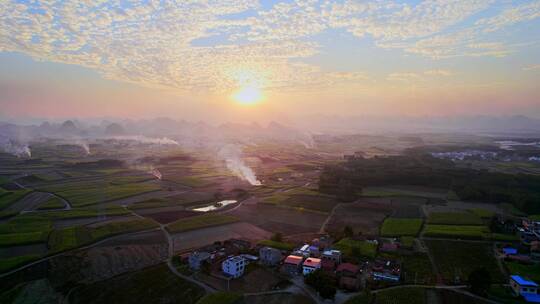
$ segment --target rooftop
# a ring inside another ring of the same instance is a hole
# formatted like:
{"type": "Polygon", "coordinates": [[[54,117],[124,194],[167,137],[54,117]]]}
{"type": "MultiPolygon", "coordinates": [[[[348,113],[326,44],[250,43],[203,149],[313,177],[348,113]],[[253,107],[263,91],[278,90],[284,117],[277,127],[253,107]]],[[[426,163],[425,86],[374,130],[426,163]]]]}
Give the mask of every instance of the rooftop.
{"type": "Polygon", "coordinates": [[[309,267],[320,267],[321,265],[321,259],[315,258],[309,258],[305,260],[303,265],[309,267]]]}
{"type": "Polygon", "coordinates": [[[518,275],[512,275],[511,278],[513,280],[517,283],[522,286],[529,286],[538,287],[538,283],[537,285],[534,281],[532,281],[525,279],[518,275]]]}
{"type": "Polygon", "coordinates": [[[303,257],[292,255],[290,255],[285,259],[284,263],[287,264],[291,264],[298,265],[302,263],[303,259],[303,257]]]}
{"type": "Polygon", "coordinates": [[[347,271],[352,273],[356,273],[359,272],[360,269],[359,266],[349,263],[341,263],[337,268],[337,270],[338,272],[343,271],[347,271]]]}

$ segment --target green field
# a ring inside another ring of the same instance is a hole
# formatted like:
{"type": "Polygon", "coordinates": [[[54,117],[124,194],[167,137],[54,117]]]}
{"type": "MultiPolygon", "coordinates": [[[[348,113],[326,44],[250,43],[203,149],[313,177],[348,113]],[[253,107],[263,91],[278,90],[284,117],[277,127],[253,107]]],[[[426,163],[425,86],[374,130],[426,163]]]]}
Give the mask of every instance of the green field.
{"type": "Polygon", "coordinates": [[[388,290],[384,290],[376,294],[376,304],[399,304],[403,303],[412,304],[421,304],[426,303],[425,289],[417,287],[403,287],[405,288],[400,288],[388,290]]]}
{"type": "Polygon", "coordinates": [[[370,258],[374,258],[376,254],[377,250],[377,245],[366,241],[358,241],[347,238],[343,238],[333,246],[336,249],[341,250],[346,257],[357,257],[358,255],[370,258]]]}
{"type": "Polygon", "coordinates": [[[48,233],[52,227],[52,222],[46,218],[30,214],[23,214],[15,217],[4,223],[0,224],[0,246],[5,247],[30,244],[44,242],[46,242],[48,233]]]}
{"type": "Polygon", "coordinates": [[[257,243],[260,245],[265,246],[266,246],[282,250],[286,250],[291,251],[295,248],[295,244],[290,243],[280,242],[269,240],[263,240],[257,243]]]}
{"type": "Polygon", "coordinates": [[[503,282],[506,280],[501,271],[492,251],[492,245],[488,243],[481,243],[458,241],[426,240],[425,242],[434,259],[436,266],[446,283],[450,284],[455,283],[461,283],[466,282],[471,271],[481,267],[486,268],[490,273],[493,282],[503,282]]]}
{"type": "Polygon", "coordinates": [[[63,201],[60,198],[56,197],[51,197],[50,199],[43,203],[39,205],[38,210],[44,210],[57,209],[61,209],[65,207],[65,205],[63,201]]]}
{"type": "Polygon", "coordinates": [[[23,197],[33,191],[29,190],[16,190],[14,191],[6,191],[2,193],[0,193],[0,210],[6,209],[7,208],[19,200],[23,197]]]}
{"type": "Polygon", "coordinates": [[[167,226],[167,230],[171,233],[177,233],[192,230],[208,227],[215,226],[223,225],[233,223],[238,221],[238,219],[234,217],[225,215],[215,214],[205,214],[203,215],[197,216],[181,219],[176,221],[172,223],[167,226]]]}
{"type": "Polygon", "coordinates": [[[481,217],[471,212],[432,212],[428,218],[427,223],[431,224],[450,225],[483,225],[483,221],[482,221],[481,217]]]}
{"type": "Polygon", "coordinates": [[[114,222],[102,225],[94,228],[86,226],[77,226],[54,230],[51,233],[48,240],[48,246],[51,252],[58,252],[78,247],[95,242],[102,239],[113,236],[128,233],[152,229],[159,227],[156,223],[148,219],[134,219],[136,220],[114,222]]]}
{"type": "Polygon", "coordinates": [[[484,226],[476,226],[442,225],[433,225],[429,224],[425,226],[424,235],[425,237],[442,238],[450,238],[473,239],[482,239],[487,237],[489,232],[488,228],[484,226]]]}
{"type": "Polygon", "coordinates": [[[242,294],[227,292],[216,292],[218,293],[209,294],[200,299],[197,303],[198,304],[233,304],[237,303],[243,298],[242,294]]]}
{"type": "Polygon", "coordinates": [[[47,239],[47,233],[43,232],[27,232],[25,233],[18,233],[4,234],[0,234],[0,247],[6,247],[31,244],[45,242],[47,239]]]}
{"type": "Polygon", "coordinates": [[[67,219],[82,218],[104,216],[114,216],[127,215],[131,213],[127,210],[118,206],[90,206],[83,208],[76,208],[69,210],[49,211],[40,213],[41,216],[53,220],[67,219]]]}
{"type": "Polygon", "coordinates": [[[415,236],[419,233],[422,226],[423,220],[421,219],[394,218],[387,218],[383,223],[381,230],[381,236],[388,237],[411,236],[415,236]]]}
{"type": "Polygon", "coordinates": [[[478,208],[475,208],[468,210],[479,217],[483,219],[488,219],[492,218],[495,214],[495,212],[486,209],[478,208]]]}
{"type": "Polygon", "coordinates": [[[21,266],[33,260],[35,260],[39,258],[39,256],[35,255],[23,255],[25,256],[20,256],[8,258],[0,258],[0,273],[2,273],[14,268],[21,266]]]}
{"type": "Polygon", "coordinates": [[[540,282],[540,264],[525,265],[517,262],[505,262],[505,266],[506,266],[509,272],[509,273],[519,275],[527,278],[536,282],[540,282]]]}
{"type": "Polygon", "coordinates": [[[43,190],[57,194],[71,202],[74,207],[82,207],[108,201],[120,199],[144,193],[156,191],[161,189],[159,185],[150,183],[137,182],[137,178],[130,179],[124,177],[120,178],[80,182],[64,183],[46,187],[43,190]]]}
{"type": "Polygon", "coordinates": [[[204,290],[196,285],[191,283],[176,276],[170,272],[166,265],[162,264],[144,269],[139,271],[128,273],[106,280],[81,286],[69,294],[69,303],[107,303],[176,303],[195,304],[204,294],[204,290]]]}
{"type": "Polygon", "coordinates": [[[400,240],[401,246],[409,248],[413,247],[415,238],[414,237],[406,236],[402,236],[404,237],[400,237],[400,240]]]}

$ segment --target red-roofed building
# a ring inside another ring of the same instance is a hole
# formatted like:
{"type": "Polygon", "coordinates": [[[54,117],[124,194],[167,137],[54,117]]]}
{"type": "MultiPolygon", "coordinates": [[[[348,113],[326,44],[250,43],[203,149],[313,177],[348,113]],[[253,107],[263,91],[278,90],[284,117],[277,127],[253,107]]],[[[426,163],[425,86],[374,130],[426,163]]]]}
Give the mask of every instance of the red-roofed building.
{"type": "Polygon", "coordinates": [[[336,264],[334,261],[327,259],[322,259],[321,262],[321,269],[325,272],[329,274],[333,275],[336,268],[336,264]]]}
{"type": "Polygon", "coordinates": [[[303,266],[303,274],[306,275],[315,271],[316,270],[321,268],[321,259],[317,258],[308,258],[304,261],[303,266]]]}
{"type": "Polygon", "coordinates": [[[298,274],[302,267],[303,257],[300,256],[290,255],[284,260],[284,263],[282,267],[282,272],[293,275],[298,274]]]}

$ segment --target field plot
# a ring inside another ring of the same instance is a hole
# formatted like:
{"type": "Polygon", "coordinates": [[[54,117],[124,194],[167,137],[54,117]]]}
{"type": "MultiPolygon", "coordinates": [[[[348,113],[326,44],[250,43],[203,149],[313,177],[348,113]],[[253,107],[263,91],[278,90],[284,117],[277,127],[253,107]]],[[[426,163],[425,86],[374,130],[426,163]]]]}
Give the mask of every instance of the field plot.
{"type": "Polygon", "coordinates": [[[2,273],[19,266],[21,266],[27,263],[37,259],[41,256],[38,255],[20,255],[22,256],[17,256],[6,258],[0,258],[0,273],[2,273]]]}
{"type": "Polygon", "coordinates": [[[77,226],[54,230],[51,233],[48,240],[48,246],[52,252],[58,252],[82,246],[111,236],[156,228],[157,226],[153,221],[146,219],[134,219],[134,220],[110,222],[108,223],[103,223],[96,227],[86,226],[77,226]]]}
{"type": "Polygon", "coordinates": [[[249,223],[240,222],[230,224],[205,228],[178,233],[173,235],[174,247],[175,252],[179,252],[195,248],[210,244],[216,241],[223,241],[232,238],[236,238],[252,240],[255,244],[258,241],[270,238],[273,234],[249,223]]]}
{"type": "Polygon", "coordinates": [[[456,241],[429,240],[425,242],[434,259],[437,269],[447,284],[454,284],[466,282],[470,272],[477,268],[484,267],[489,271],[493,282],[503,282],[505,279],[494,256],[491,244],[487,243],[464,242],[456,241]]]}
{"type": "Polygon", "coordinates": [[[229,288],[231,292],[241,293],[252,293],[270,291],[283,280],[279,275],[263,267],[259,267],[256,265],[250,265],[246,270],[245,274],[240,278],[230,281],[229,285],[226,280],[203,274],[197,274],[196,278],[202,281],[218,290],[225,291],[229,288]]]}
{"type": "Polygon", "coordinates": [[[4,223],[0,224],[0,247],[6,247],[39,243],[46,242],[48,234],[52,227],[52,222],[45,218],[28,214],[17,216],[4,223]]]}
{"type": "Polygon", "coordinates": [[[171,233],[176,233],[203,228],[222,225],[233,223],[238,221],[238,219],[232,216],[230,216],[212,213],[206,214],[192,217],[184,218],[169,224],[166,229],[171,233]]]}
{"type": "Polygon", "coordinates": [[[3,210],[2,211],[6,209],[18,201],[31,192],[30,190],[16,190],[14,191],[5,191],[1,193],[0,194],[0,210],[3,210]]]}
{"type": "Polygon", "coordinates": [[[367,196],[381,197],[394,196],[408,196],[417,197],[432,198],[447,199],[451,194],[448,189],[443,189],[424,187],[419,186],[399,185],[394,186],[374,187],[367,187],[362,190],[362,195],[367,196]]]}
{"type": "Polygon", "coordinates": [[[383,223],[381,230],[381,236],[389,237],[410,236],[415,236],[419,233],[422,226],[423,220],[421,219],[391,218],[387,218],[383,223]]]}
{"type": "Polygon", "coordinates": [[[245,299],[245,303],[254,304],[310,304],[315,303],[312,299],[306,296],[302,295],[286,293],[280,293],[278,294],[274,294],[254,296],[247,296],[243,299],[245,299]]]}
{"type": "Polygon", "coordinates": [[[327,215],[313,212],[296,210],[274,206],[267,204],[244,204],[241,207],[230,212],[227,214],[237,217],[242,221],[250,223],[270,232],[279,232],[285,235],[289,235],[312,232],[318,232],[322,224],[326,219],[327,215]]]}
{"type": "Polygon", "coordinates": [[[347,238],[343,238],[333,246],[337,249],[342,251],[345,257],[354,258],[352,257],[362,256],[370,258],[374,258],[376,254],[377,250],[377,245],[366,241],[360,241],[354,240],[347,238]]]}
{"type": "Polygon", "coordinates": [[[375,304],[397,304],[401,303],[416,304],[421,304],[426,303],[426,288],[407,287],[388,290],[386,290],[376,293],[375,304]]]}
{"type": "Polygon", "coordinates": [[[108,280],[91,284],[77,289],[71,294],[69,298],[70,303],[130,303],[135,300],[140,303],[177,303],[180,298],[182,303],[190,304],[195,303],[204,295],[204,290],[197,286],[178,277],[171,273],[165,265],[160,265],[149,268],[137,272],[125,274],[108,280]]]}
{"type": "Polygon", "coordinates": [[[319,193],[311,189],[299,187],[298,188],[294,188],[280,192],[273,193],[273,194],[262,199],[262,203],[296,208],[305,209],[329,213],[339,202],[335,197],[328,195],[319,193]]]}
{"type": "Polygon", "coordinates": [[[509,273],[519,275],[527,278],[534,281],[540,281],[540,265],[538,264],[526,265],[516,262],[506,262],[504,263],[509,272],[509,273]]]}
{"type": "Polygon", "coordinates": [[[455,225],[435,225],[429,224],[425,226],[424,235],[426,237],[432,237],[449,238],[472,239],[478,239],[489,238],[489,229],[484,226],[477,226],[455,225]]]}
{"type": "Polygon", "coordinates": [[[215,198],[212,192],[180,191],[173,191],[166,195],[156,195],[162,192],[149,193],[148,195],[154,197],[147,199],[141,200],[133,203],[128,206],[129,209],[134,210],[158,208],[171,207],[188,207],[193,206],[204,203],[214,202],[215,198]]]}
{"type": "Polygon", "coordinates": [[[161,189],[160,185],[155,182],[145,182],[145,180],[140,180],[135,177],[131,179],[124,177],[118,178],[108,178],[104,179],[100,178],[81,182],[73,182],[59,183],[52,185],[42,187],[45,191],[54,193],[66,199],[71,202],[74,207],[82,207],[95,204],[102,202],[117,200],[150,192],[157,191],[161,189]]]}
{"type": "Polygon", "coordinates": [[[429,214],[428,221],[427,219],[428,224],[451,225],[483,225],[484,223],[481,217],[471,212],[433,212],[429,214]]]}
{"type": "Polygon", "coordinates": [[[374,202],[373,203],[367,202],[362,202],[358,203],[354,203],[344,204],[337,207],[333,215],[330,219],[327,226],[327,231],[343,231],[345,226],[350,226],[356,232],[360,232],[364,234],[377,235],[379,232],[379,227],[387,216],[391,214],[392,210],[389,204],[374,202]]]}
{"type": "Polygon", "coordinates": [[[37,208],[39,210],[47,210],[62,209],[66,206],[63,200],[55,196],[52,196],[44,202],[40,204],[37,208]]]}

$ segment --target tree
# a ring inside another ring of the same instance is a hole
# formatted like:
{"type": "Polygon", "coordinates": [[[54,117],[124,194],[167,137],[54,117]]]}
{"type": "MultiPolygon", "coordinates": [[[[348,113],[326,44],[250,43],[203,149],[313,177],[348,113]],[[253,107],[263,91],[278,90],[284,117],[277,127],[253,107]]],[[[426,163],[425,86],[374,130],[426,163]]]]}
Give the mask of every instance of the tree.
{"type": "Polygon", "coordinates": [[[282,234],[278,232],[277,232],[272,235],[271,240],[277,242],[282,242],[283,238],[282,234]]]}
{"type": "Polygon", "coordinates": [[[491,285],[491,277],[489,271],[485,268],[477,268],[470,273],[468,280],[468,285],[470,289],[473,293],[481,295],[485,295],[489,289],[491,285]]]}
{"type": "Polygon", "coordinates": [[[333,299],[336,293],[335,280],[331,277],[319,269],[309,274],[305,277],[304,282],[308,285],[314,288],[320,295],[322,297],[326,299],[333,299]]]}
{"type": "Polygon", "coordinates": [[[354,233],[353,229],[349,226],[348,225],[344,227],[344,231],[343,232],[344,237],[351,237],[355,234],[354,233]]]}

